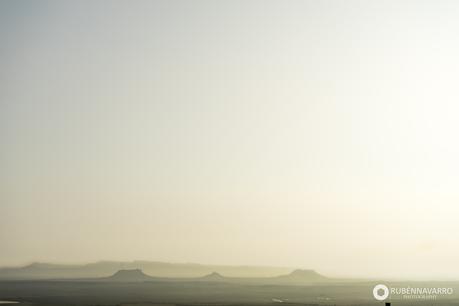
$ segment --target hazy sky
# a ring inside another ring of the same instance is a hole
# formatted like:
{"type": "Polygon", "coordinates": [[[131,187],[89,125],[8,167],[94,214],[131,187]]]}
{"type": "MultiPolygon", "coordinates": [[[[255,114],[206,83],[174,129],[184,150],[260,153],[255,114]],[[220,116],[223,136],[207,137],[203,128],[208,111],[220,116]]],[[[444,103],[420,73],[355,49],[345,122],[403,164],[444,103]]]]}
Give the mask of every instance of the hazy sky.
{"type": "Polygon", "coordinates": [[[0,11],[0,265],[15,265],[35,261],[58,262],[84,262],[102,259],[125,260],[140,259],[185,262],[274,265],[312,268],[329,275],[459,278],[459,90],[459,2],[433,1],[92,1],[1,1],[0,11]]]}

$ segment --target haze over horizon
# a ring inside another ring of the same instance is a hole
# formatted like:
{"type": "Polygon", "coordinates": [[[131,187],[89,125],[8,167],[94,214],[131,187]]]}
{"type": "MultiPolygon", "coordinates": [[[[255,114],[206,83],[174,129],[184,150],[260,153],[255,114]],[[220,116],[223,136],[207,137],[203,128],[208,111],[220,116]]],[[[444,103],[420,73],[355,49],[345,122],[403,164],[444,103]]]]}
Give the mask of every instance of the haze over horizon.
{"type": "Polygon", "coordinates": [[[447,1],[135,1],[94,2],[90,1],[0,1],[0,266],[20,265],[29,262],[93,262],[102,259],[129,261],[134,259],[212,264],[304,267],[329,275],[434,279],[459,279],[459,204],[459,146],[456,135],[459,130],[459,95],[456,77],[459,73],[459,2],[447,1]]]}

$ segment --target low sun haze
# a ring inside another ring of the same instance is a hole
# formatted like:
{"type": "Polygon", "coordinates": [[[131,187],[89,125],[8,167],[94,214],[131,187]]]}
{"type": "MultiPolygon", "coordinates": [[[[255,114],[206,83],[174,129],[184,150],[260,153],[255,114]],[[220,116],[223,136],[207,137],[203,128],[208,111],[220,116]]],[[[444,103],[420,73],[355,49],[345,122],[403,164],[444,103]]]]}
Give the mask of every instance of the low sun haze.
{"type": "Polygon", "coordinates": [[[255,265],[308,268],[333,276],[415,278],[456,278],[459,273],[458,173],[459,167],[457,76],[459,72],[459,2],[450,1],[26,1],[1,1],[0,12],[0,266],[20,265],[32,262],[77,263],[104,260],[150,260],[235,265],[255,265]]]}

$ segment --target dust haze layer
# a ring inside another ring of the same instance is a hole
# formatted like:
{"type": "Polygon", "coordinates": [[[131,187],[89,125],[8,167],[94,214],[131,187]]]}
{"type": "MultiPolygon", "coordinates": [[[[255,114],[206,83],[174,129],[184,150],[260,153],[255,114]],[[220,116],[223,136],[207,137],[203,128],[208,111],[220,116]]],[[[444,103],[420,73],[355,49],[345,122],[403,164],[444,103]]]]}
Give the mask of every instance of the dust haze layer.
{"type": "Polygon", "coordinates": [[[292,272],[293,268],[283,267],[241,266],[210,265],[187,263],[174,263],[143,261],[124,262],[104,261],[79,265],[72,265],[44,263],[31,263],[33,264],[17,267],[6,267],[0,268],[0,279],[16,280],[51,279],[68,279],[91,278],[109,277],[118,271],[140,271],[151,276],[157,277],[180,278],[187,278],[200,277],[211,274],[217,271],[223,275],[230,277],[273,277],[286,274],[292,272]]]}

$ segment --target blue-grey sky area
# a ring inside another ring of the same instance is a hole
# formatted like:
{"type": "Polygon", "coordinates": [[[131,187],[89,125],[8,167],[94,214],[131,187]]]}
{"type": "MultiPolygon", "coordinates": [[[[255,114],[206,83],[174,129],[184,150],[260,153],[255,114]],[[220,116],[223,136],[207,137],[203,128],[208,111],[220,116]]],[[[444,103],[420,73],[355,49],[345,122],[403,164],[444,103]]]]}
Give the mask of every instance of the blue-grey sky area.
{"type": "Polygon", "coordinates": [[[329,275],[428,278],[459,278],[459,230],[458,145],[459,1],[0,1],[0,266],[24,264],[33,261],[60,262],[87,262],[101,259],[272,265],[312,268],[329,275]]]}

